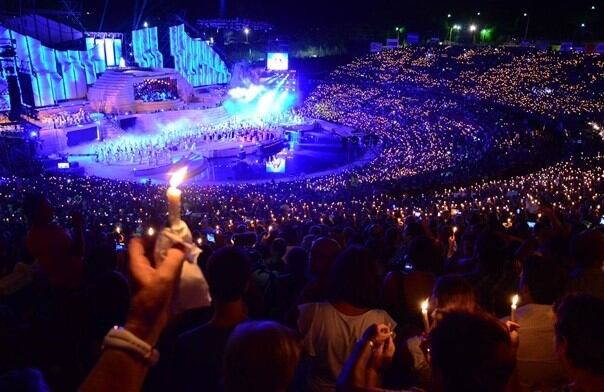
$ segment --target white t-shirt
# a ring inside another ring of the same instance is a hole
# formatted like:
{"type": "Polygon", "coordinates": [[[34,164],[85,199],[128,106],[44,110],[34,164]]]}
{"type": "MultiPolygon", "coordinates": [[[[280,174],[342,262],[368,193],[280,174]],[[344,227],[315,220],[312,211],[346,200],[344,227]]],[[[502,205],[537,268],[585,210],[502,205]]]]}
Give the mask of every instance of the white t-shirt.
{"type": "MultiPolygon", "coordinates": [[[[532,390],[539,389],[548,389],[567,382],[564,370],[558,359],[555,348],[554,322],[555,318],[551,305],[528,304],[517,308],[517,322],[520,326],[519,332],[519,345],[517,353],[517,365],[521,382],[532,390]]],[[[508,321],[507,317],[502,321],[508,321]]]]}
{"type": "Polygon", "coordinates": [[[304,338],[303,342],[307,353],[310,357],[309,380],[309,388],[314,391],[335,391],[335,382],[340,373],[345,362],[351,353],[353,347],[368,327],[374,324],[386,324],[396,328],[396,323],[385,311],[377,309],[370,310],[363,314],[356,316],[349,316],[342,313],[329,303],[307,303],[299,306],[298,328],[304,338]]]}

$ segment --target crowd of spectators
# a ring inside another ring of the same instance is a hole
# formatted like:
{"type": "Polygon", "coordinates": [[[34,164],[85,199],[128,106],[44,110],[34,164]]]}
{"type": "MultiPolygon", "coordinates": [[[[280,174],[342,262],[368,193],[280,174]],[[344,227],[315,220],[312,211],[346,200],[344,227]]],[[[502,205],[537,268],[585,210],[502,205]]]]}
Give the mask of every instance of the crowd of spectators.
{"type": "Polygon", "coordinates": [[[158,78],[154,79],[147,79],[140,83],[134,86],[134,94],[135,100],[140,100],[144,102],[160,102],[179,99],[177,80],[169,78],[158,78]]]}
{"type": "MultiPolygon", "coordinates": [[[[288,391],[366,391],[422,389],[430,391],[604,391],[604,163],[599,136],[564,118],[564,104],[552,125],[549,113],[534,110],[520,98],[515,105],[499,92],[489,98],[470,91],[461,99],[440,75],[445,61],[459,74],[474,69],[482,75],[522,58],[540,59],[541,53],[513,54],[507,50],[483,49],[453,57],[444,49],[411,49],[371,55],[339,70],[312,94],[301,112],[368,131],[381,140],[379,156],[367,164],[337,174],[266,183],[204,186],[182,185],[182,217],[202,251],[196,261],[207,282],[213,305],[173,315],[168,312],[184,257],[183,248],[171,248],[164,260],[155,260],[148,251],[167,220],[166,186],[88,177],[50,176],[0,178],[0,389],[28,385],[34,390],[82,391],[288,391]],[[126,350],[101,347],[105,335],[112,325],[120,325],[160,351],[159,361],[151,368],[151,359],[126,350]],[[378,82],[397,74],[388,68],[391,56],[405,57],[424,70],[413,77],[401,72],[401,90],[394,81],[378,82]],[[517,309],[510,309],[514,294],[520,297],[517,309]]],[[[577,80],[575,99],[598,103],[599,98],[580,88],[583,71],[568,69],[564,71],[577,80]]],[[[587,55],[577,55],[585,61],[602,61],[587,55]]]]}
{"type": "Polygon", "coordinates": [[[600,93],[604,82],[603,72],[604,64],[600,54],[574,53],[555,53],[531,49],[492,47],[476,48],[454,47],[409,47],[404,49],[380,51],[369,56],[359,58],[335,71],[326,87],[340,82],[396,91],[418,91],[446,92],[464,99],[491,101],[509,108],[552,118],[563,116],[579,117],[603,112],[604,102],[600,93]]]}

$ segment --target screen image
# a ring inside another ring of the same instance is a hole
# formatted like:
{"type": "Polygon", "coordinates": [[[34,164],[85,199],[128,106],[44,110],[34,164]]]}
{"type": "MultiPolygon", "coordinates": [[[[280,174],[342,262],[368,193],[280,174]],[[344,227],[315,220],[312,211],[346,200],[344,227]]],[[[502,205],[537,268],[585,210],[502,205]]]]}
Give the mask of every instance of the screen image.
{"type": "Polygon", "coordinates": [[[266,162],[266,172],[269,173],[285,173],[285,169],[286,163],[285,159],[286,158],[278,157],[274,159],[266,162]]]}
{"type": "Polygon", "coordinates": [[[288,70],[288,53],[273,53],[269,52],[267,55],[267,70],[280,71],[288,70]]]}

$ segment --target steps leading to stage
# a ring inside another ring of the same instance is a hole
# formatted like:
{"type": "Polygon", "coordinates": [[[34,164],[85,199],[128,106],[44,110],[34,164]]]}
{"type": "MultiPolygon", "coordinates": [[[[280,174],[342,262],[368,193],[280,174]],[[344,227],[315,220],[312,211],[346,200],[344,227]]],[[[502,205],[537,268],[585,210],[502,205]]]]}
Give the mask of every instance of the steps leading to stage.
{"type": "Polygon", "coordinates": [[[107,119],[104,119],[102,124],[103,136],[104,139],[114,139],[119,137],[125,134],[125,131],[117,125],[112,121],[107,119]]]}
{"type": "Polygon", "coordinates": [[[95,84],[88,89],[88,99],[93,110],[106,113],[113,112],[117,109],[128,111],[134,111],[135,107],[134,102],[134,92],[132,88],[131,89],[133,76],[129,73],[121,72],[107,71],[99,78],[95,84]]]}

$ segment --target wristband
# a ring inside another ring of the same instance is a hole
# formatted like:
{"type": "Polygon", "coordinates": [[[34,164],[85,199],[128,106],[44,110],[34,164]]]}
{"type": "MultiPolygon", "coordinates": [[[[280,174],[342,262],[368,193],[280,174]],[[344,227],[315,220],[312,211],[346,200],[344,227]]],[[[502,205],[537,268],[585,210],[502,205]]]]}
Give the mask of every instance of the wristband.
{"type": "Polygon", "coordinates": [[[113,349],[117,349],[134,355],[146,363],[152,366],[156,364],[159,359],[159,352],[152,346],[122,327],[118,326],[114,326],[107,334],[104,339],[102,348],[104,350],[109,348],[113,349]]]}

